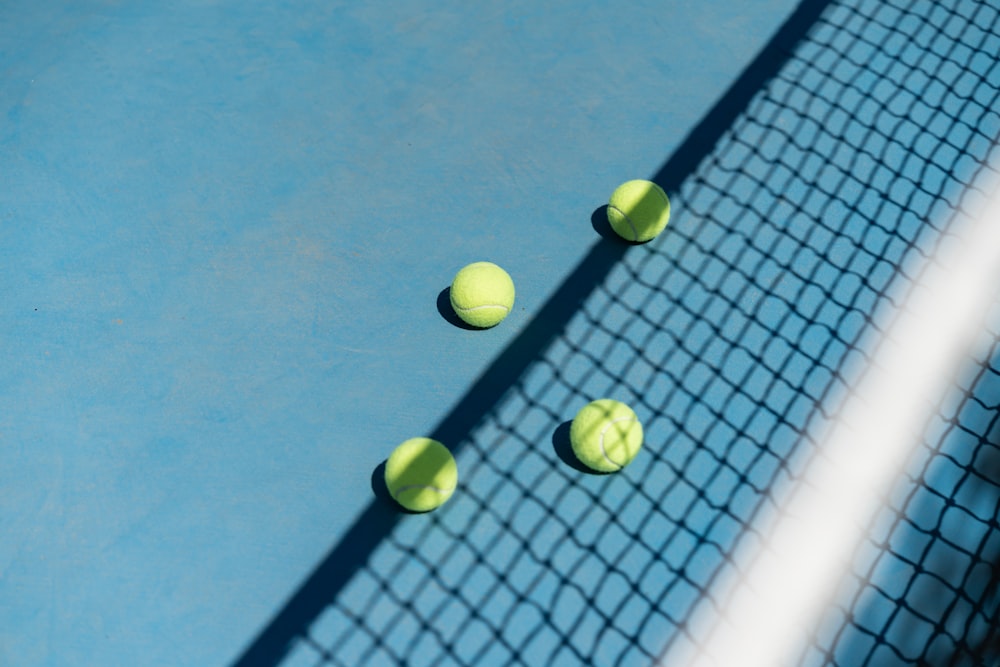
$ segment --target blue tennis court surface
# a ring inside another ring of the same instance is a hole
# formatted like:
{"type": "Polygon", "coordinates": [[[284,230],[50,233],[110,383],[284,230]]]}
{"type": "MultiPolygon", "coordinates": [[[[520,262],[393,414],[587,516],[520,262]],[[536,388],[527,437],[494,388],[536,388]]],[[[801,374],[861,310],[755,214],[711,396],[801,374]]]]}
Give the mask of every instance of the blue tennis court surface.
{"type": "MultiPolygon", "coordinates": [[[[0,8],[0,343],[5,361],[0,406],[0,665],[412,665],[651,665],[679,642],[698,642],[687,623],[779,482],[792,478],[842,396],[915,262],[937,249],[951,220],[975,215],[994,192],[1000,119],[1000,6],[972,0],[713,3],[545,4],[258,2],[43,2],[0,8]],[[401,514],[379,485],[380,465],[398,442],[420,434],[438,438],[457,455],[461,485],[448,505],[429,515],[401,514]],[[567,449],[567,422],[584,403],[602,395],[629,402],[645,425],[647,445],[633,464],[614,476],[588,474],[567,449]],[[444,291],[459,267],[482,259],[504,266],[518,286],[515,309],[499,327],[481,332],[455,326],[444,291]],[[650,177],[670,193],[674,212],[668,231],[648,245],[631,246],[612,236],[601,208],[618,182],[650,177]]],[[[851,582],[802,665],[989,664],[998,657],[1000,311],[984,313],[983,351],[944,404],[931,411],[925,441],[858,558],[851,582]]]]}

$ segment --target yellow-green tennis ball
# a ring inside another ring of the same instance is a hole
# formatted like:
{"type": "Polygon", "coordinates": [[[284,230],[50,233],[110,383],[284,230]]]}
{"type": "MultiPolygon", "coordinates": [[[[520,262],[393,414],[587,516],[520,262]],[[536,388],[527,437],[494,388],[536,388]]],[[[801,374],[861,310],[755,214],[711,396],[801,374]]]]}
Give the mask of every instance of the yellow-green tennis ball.
{"type": "Polygon", "coordinates": [[[660,186],[648,180],[631,180],[620,185],[613,193],[609,201],[607,212],[609,223],[617,234],[628,241],[639,242],[649,241],[663,231],[668,223],[670,215],[670,203],[666,194],[660,186]]]}
{"type": "Polygon", "coordinates": [[[619,470],[631,462],[640,450],[643,440],[643,429],[634,411],[624,403],[611,399],[598,399],[584,406],[575,417],[570,428],[570,438],[573,451],[581,462],[592,469],[603,472],[613,472],[619,470]]]}
{"type": "Polygon", "coordinates": [[[450,302],[455,312],[464,322],[475,327],[486,328],[499,324],[511,311],[515,298],[514,284],[508,273],[495,264],[488,262],[475,262],[461,269],[455,277],[450,288],[450,302]]]}
{"type": "Polygon", "coordinates": [[[448,449],[438,441],[424,437],[408,439],[396,448],[387,460],[385,468],[385,482],[391,496],[406,509],[417,512],[425,512],[435,509],[443,504],[451,497],[457,486],[458,478],[457,463],[448,449]]]}

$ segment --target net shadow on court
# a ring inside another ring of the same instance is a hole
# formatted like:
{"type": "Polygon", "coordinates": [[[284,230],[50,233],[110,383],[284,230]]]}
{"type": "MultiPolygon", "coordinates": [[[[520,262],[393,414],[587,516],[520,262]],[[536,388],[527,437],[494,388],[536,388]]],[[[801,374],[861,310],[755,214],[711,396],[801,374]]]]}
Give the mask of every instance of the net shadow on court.
{"type": "MultiPolygon", "coordinates": [[[[268,665],[649,665],[691,630],[689,614],[706,596],[755,516],[771,505],[769,489],[796,476],[865,360],[865,351],[918,265],[946,240],[949,220],[975,214],[989,197],[978,185],[997,168],[996,138],[1000,135],[1000,12],[975,0],[804,2],[653,179],[670,193],[675,213],[667,233],[646,245],[630,246],[604,234],[533,318],[430,435],[456,451],[462,478],[453,500],[432,515],[402,515],[386,500],[377,498],[237,660],[233,667],[268,665]],[[585,402],[605,395],[631,404],[645,425],[646,447],[631,466],[613,475],[592,475],[571,463],[564,442],[567,421],[585,402]]],[[[803,665],[969,664],[996,653],[998,540],[997,327],[983,329],[992,352],[980,362],[974,381],[930,418],[927,442],[855,568],[856,587],[818,633],[803,665]]]]}

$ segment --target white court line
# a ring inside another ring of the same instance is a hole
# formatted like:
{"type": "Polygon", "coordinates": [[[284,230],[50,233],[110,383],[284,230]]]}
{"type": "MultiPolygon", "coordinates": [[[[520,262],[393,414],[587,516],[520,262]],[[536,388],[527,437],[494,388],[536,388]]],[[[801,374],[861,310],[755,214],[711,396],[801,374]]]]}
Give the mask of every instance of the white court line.
{"type": "Polygon", "coordinates": [[[777,667],[793,663],[807,646],[808,634],[816,629],[848,570],[850,562],[864,538],[864,529],[875,517],[906,462],[920,441],[922,430],[947,391],[956,372],[971,357],[975,337],[980,334],[984,316],[1000,288],[1000,203],[998,199],[975,221],[956,219],[937,256],[925,263],[918,278],[895,313],[838,416],[821,438],[818,451],[781,501],[781,511],[758,521],[758,532],[767,540],[740,565],[741,576],[731,568],[715,585],[689,625],[690,641],[676,643],[660,663],[665,667],[777,667]]]}

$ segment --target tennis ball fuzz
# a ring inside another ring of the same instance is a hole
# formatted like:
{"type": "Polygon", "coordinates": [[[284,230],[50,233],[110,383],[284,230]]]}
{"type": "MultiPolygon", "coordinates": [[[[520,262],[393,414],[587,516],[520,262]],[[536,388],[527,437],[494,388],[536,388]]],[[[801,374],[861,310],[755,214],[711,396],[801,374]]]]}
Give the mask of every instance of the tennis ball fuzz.
{"type": "Polygon", "coordinates": [[[643,242],[651,240],[664,230],[668,223],[670,215],[670,203],[666,194],[660,186],[648,180],[630,180],[619,186],[610,197],[607,213],[609,223],[617,234],[628,241],[643,242]]]}
{"type": "Polygon", "coordinates": [[[451,497],[457,486],[458,478],[457,464],[449,450],[438,441],[424,437],[408,439],[399,445],[388,458],[385,467],[385,482],[390,494],[402,507],[415,512],[425,512],[435,509],[443,504],[451,497]]]}
{"type": "Polygon", "coordinates": [[[593,401],[582,408],[572,422],[570,429],[570,439],[573,450],[579,460],[591,469],[602,472],[613,472],[619,470],[631,462],[640,450],[643,440],[643,429],[634,411],[625,404],[615,400],[606,398],[593,401]]]}
{"type": "Polygon", "coordinates": [[[466,323],[477,328],[488,328],[499,324],[511,311],[515,298],[514,284],[508,273],[495,264],[488,262],[475,262],[461,269],[455,277],[450,288],[450,301],[455,313],[466,323]]]}

